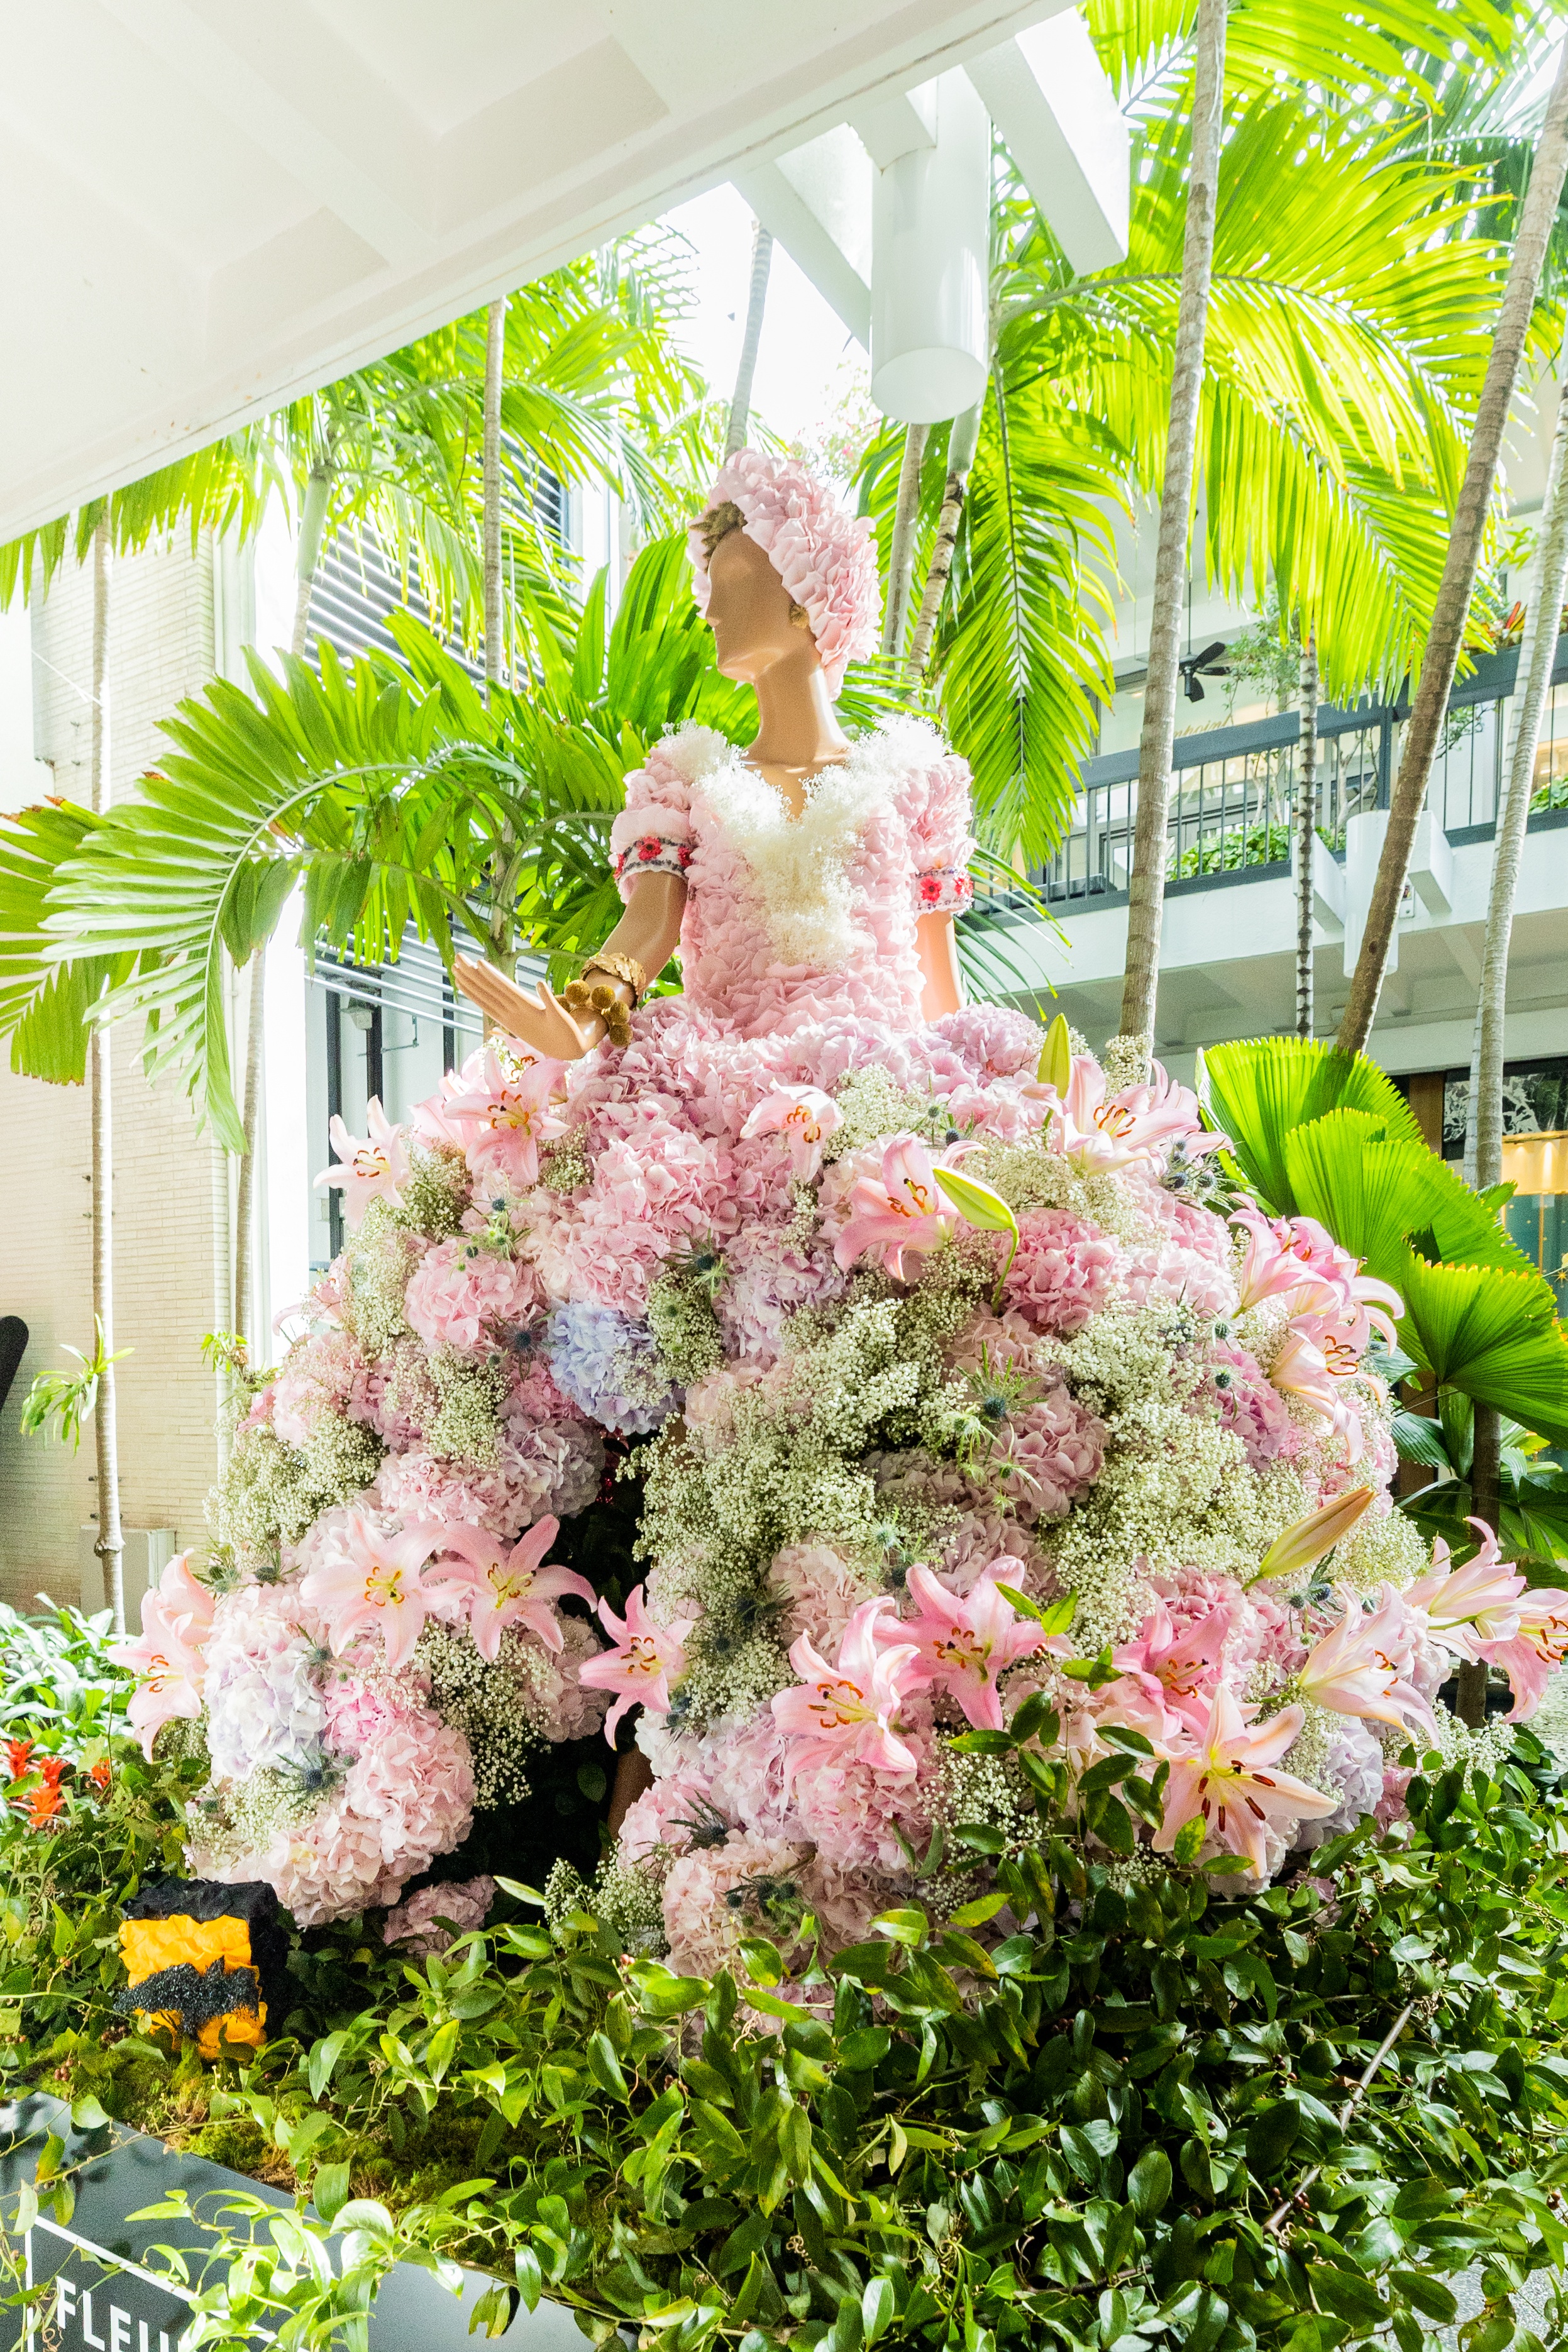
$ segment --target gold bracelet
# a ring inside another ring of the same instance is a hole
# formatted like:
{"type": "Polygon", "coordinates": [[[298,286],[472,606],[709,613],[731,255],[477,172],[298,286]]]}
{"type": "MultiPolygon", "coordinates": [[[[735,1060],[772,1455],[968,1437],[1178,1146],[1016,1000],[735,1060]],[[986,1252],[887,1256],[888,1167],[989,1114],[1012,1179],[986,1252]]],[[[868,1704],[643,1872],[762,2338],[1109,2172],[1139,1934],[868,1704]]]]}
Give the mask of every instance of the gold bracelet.
{"type": "Polygon", "coordinates": [[[560,1002],[573,1016],[600,1019],[611,1042],[623,1050],[631,1043],[630,1010],[609,985],[591,986],[582,978],[570,983],[562,993],[560,1002]]]}
{"type": "Polygon", "coordinates": [[[644,966],[636,958],[615,951],[605,950],[591,956],[584,963],[580,977],[586,979],[588,974],[596,971],[602,972],[630,988],[633,993],[633,1010],[641,1003],[647,992],[647,976],[644,966]]]}

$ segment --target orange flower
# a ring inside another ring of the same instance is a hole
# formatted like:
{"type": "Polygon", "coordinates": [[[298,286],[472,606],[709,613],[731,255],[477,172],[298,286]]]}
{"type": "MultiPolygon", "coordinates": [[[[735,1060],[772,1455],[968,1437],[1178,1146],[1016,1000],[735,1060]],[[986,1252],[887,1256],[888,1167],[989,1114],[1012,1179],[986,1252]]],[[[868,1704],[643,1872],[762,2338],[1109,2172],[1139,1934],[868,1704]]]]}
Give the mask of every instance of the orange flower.
{"type": "Polygon", "coordinates": [[[110,1768],[107,1759],[101,1759],[90,1768],[89,1777],[100,1795],[108,1794],[110,1784],[110,1768]]]}
{"type": "Polygon", "coordinates": [[[5,1745],[9,1778],[13,1781],[20,1780],[27,1773],[34,1745],[32,1739],[15,1738],[8,1740],[5,1745]]]}
{"type": "Polygon", "coordinates": [[[63,1796],[57,1780],[47,1782],[34,1790],[27,1803],[27,1825],[34,1830],[41,1830],[47,1827],[63,1806],[63,1796]]]}
{"type": "Polygon", "coordinates": [[[46,1789],[58,1792],[64,1776],[69,1767],[68,1759],[57,1756],[44,1758],[39,1768],[46,1789]]]}

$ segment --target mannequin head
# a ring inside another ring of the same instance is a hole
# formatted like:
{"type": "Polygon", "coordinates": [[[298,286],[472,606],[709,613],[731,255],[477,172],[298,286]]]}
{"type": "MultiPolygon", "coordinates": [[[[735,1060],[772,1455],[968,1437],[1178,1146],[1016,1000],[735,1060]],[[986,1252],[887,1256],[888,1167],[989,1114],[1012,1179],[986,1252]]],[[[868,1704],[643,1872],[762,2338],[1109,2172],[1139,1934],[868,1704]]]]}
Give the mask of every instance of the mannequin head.
{"type": "Polygon", "coordinates": [[[793,599],[766,551],[742,529],[743,518],[736,507],[728,503],[708,509],[698,524],[707,554],[708,593],[706,618],[715,635],[717,667],[726,677],[755,685],[764,674],[798,673],[803,677],[821,669],[820,658],[805,609],[793,599]]]}
{"type": "Polygon", "coordinates": [[[698,608],[714,621],[720,667],[734,677],[820,676],[827,697],[837,696],[849,660],[877,650],[879,596],[875,552],[867,521],[847,512],[835,489],[794,461],[743,448],[726,460],[710,490],[707,509],[689,531],[698,608]],[[726,612],[709,614],[722,572],[726,612]],[[743,613],[742,567],[746,566],[753,604],[743,613]],[[816,664],[802,671],[802,642],[812,646],[816,664]],[[791,605],[804,615],[804,622],[789,622],[791,605]],[[782,627],[794,627],[795,638],[782,636],[782,627]]]}

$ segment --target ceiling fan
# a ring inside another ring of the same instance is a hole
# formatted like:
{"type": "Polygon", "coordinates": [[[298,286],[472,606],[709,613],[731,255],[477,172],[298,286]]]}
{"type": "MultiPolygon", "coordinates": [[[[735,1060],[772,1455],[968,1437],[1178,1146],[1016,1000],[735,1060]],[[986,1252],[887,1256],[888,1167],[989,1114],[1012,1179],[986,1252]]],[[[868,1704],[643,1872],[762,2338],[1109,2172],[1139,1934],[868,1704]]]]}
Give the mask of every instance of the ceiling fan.
{"type": "Polygon", "coordinates": [[[1215,641],[1198,653],[1190,655],[1178,663],[1184,695],[1190,702],[1200,702],[1205,698],[1202,677],[1222,677],[1229,675],[1228,665],[1215,658],[1228,651],[1224,641],[1215,641]]]}

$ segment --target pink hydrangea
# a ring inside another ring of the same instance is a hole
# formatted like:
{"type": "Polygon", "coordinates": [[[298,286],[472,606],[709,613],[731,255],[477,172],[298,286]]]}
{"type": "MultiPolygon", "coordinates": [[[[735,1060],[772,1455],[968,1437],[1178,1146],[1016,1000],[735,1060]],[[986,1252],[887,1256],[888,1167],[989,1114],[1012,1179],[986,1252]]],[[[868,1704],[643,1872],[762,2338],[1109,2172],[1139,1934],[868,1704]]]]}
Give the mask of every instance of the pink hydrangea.
{"type": "Polygon", "coordinates": [[[1029,1213],[1019,1219],[1018,1248],[1003,1286],[1005,1300],[1037,1329],[1066,1338],[1080,1330],[1107,1300],[1114,1284],[1118,1255],[1115,1242],[1087,1223],[1061,1210],[1045,1209],[1029,1213]]]}
{"type": "Polygon", "coordinates": [[[246,1584],[218,1601],[207,1643],[204,1699],[207,1713],[206,1740],[214,1773],[219,1780],[239,1782],[256,1769],[301,1763],[320,1741],[327,1715],[327,1675],[322,1664],[321,1623],[306,1607],[297,1581],[246,1584]]]}
{"type": "Polygon", "coordinates": [[[479,1875],[468,1880],[426,1887],[389,1912],[382,1932],[384,1946],[406,1944],[418,1958],[445,1953],[453,1942],[453,1930],[464,1932],[482,1927],[496,1895],[496,1881],[489,1875],[479,1875]]]}
{"type": "Polygon", "coordinates": [[[668,1966],[678,1972],[710,1977],[733,1960],[740,1938],[755,1934],[769,1923],[760,1910],[759,1890],[797,1882],[807,1853],[802,1845],[734,1833],[722,1845],[700,1847],[682,1854],[672,1866],[663,1889],[663,1916],[669,1945],[668,1966]]]}
{"type": "Polygon", "coordinates": [[[821,1306],[841,1296],[848,1280],[836,1262],[831,1246],[820,1236],[805,1241],[785,1227],[756,1225],[746,1228],[724,1251],[724,1277],[714,1302],[728,1358],[769,1366],[778,1359],[788,1318],[806,1308],[821,1306]]]}
{"type": "Polygon", "coordinates": [[[778,1638],[786,1650],[805,1633],[817,1648],[835,1653],[854,1611],[872,1595],[865,1580],[837,1549],[822,1544],[803,1544],[786,1547],[775,1556],[768,1575],[772,1591],[784,1597],[785,1604],[778,1622],[778,1638]]]}
{"type": "Polygon", "coordinates": [[[270,1390],[272,1424],[279,1439],[295,1445],[304,1445],[321,1412],[339,1413],[366,1423],[373,1419],[371,1371],[353,1339],[342,1330],[330,1329],[311,1335],[290,1350],[270,1390]]]}
{"type": "Polygon", "coordinates": [[[1012,1420],[1002,1450],[1005,1466],[1001,1484],[1025,1526],[1058,1518],[1097,1482],[1103,1465],[1106,1429],[1097,1417],[1077,1402],[1064,1386],[1054,1386],[1012,1420]]]}
{"type": "Polygon", "coordinates": [[[914,1758],[913,1769],[894,1774],[858,1759],[810,1765],[795,1772],[791,1788],[794,1812],[802,1832],[816,1848],[824,1862],[841,1873],[878,1874],[897,1878],[908,1873],[908,1848],[918,1859],[930,1849],[939,1759],[931,1734],[905,1728],[900,1738],[914,1758]]]}
{"type": "Polygon", "coordinates": [[[197,1835],[189,1856],[194,1873],[231,1884],[262,1877],[301,1927],[314,1927],[354,1910],[394,1903],[405,1884],[466,1837],[473,1816],[473,1778],[468,1741],[431,1711],[350,1676],[332,1686],[324,1736],[328,1749],[348,1760],[345,1776],[314,1816],[281,1826],[267,1848],[235,1858],[204,1852],[197,1835]]]}
{"type": "Polygon", "coordinates": [[[476,1352],[530,1320],[543,1302],[535,1269],[524,1260],[507,1257],[467,1235],[458,1235],[428,1250],[408,1283],[404,1311],[413,1329],[432,1348],[446,1346],[466,1352],[476,1352]]]}
{"type": "Polygon", "coordinates": [[[675,1854],[686,1852],[693,1844],[693,1825],[715,1822],[709,1777],[700,1767],[690,1766],[656,1780],[626,1811],[619,1832],[618,1848],[621,1858],[629,1864],[646,1860],[659,1848],[675,1854]]]}
{"type": "Polygon", "coordinates": [[[1288,1460],[1300,1445],[1300,1436],[1284,1400],[1262,1372],[1255,1359],[1243,1349],[1217,1342],[1205,1351],[1210,1377],[1199,1397],[1217,1412],[1220,1422],[1240,1439],[1252,1469],[1260,1470],[1281,1455],[1288,1460]]]}

